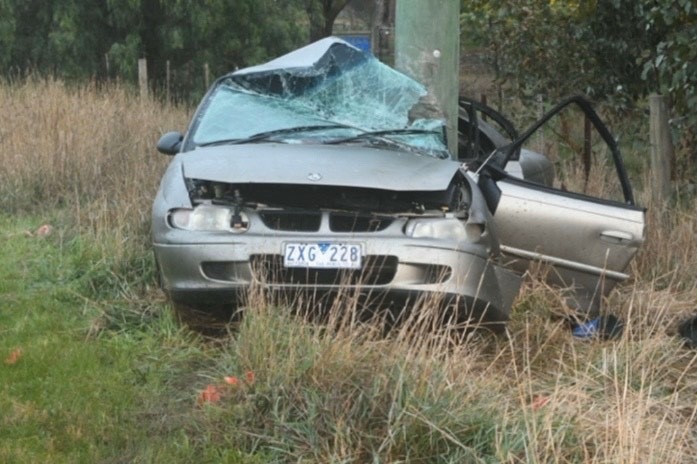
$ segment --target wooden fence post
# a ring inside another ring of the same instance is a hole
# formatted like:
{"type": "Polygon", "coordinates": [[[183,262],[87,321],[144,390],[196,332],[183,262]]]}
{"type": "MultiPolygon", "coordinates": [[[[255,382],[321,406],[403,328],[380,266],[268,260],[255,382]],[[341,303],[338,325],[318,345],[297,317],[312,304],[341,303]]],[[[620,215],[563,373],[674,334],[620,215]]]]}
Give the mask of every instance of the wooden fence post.
{"type": "Polygon", "coordinates": [[[591,121],[587,115],[584,118],[584,145],[583,152],[584,178],[584,185],[587,187],[589,180],[592,162],[592,125],[591,121]]]}
{"type": "Polygon", "coordinates": [[[204,91],[208,89],[210,81],[210,71],[209,64],[207,61],[204,65],[204,77],[205,87],[204,91]]]}
{"type": "Polygon", "coordinates": [[[140,93],[141,98],[146,98],[148,95],[148,86],[147,67],[147,63],[146,59],[138,59],[138,77],[140,93]]]}
{"type": "Polygon", "coordinates": [[[170,102],[170,89],[171,71],[170,60],[166,60],[166,101],[168,105],[170,102]]]}
{"type": "Polygon", "coordinates": [[[650,134],[651,156],[651,186],[653,199],[659,204],[667,202],[670,198],[671,194],[671,173],[674,154],[674,150],[669,123],[668,101],[667,97],[662,95],[653,94],[649,96],[650,114],[650,134]]]}
{"type": "MultiPolygon", "coordinates": [[[[536,98],[538,107],[537,106],[538,118],[539,119],[543,117],[545,113],[545,108],[544,99],[542,94],[537,94],[536,98]]],[[[546,142],[545,137],[544,130],[538,130],[537,141],[539,145],[539,150],[541,154],[546,152],[545,146],[546,142]]]]}

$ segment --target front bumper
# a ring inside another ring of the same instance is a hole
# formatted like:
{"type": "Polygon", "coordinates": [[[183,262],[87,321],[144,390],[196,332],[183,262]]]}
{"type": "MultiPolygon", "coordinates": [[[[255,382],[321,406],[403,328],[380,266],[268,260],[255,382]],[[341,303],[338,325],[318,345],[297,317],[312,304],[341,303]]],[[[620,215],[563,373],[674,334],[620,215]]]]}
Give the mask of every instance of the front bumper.
{"type": "Polygon", "coordinates": [[[173,300],[206,310],[206,305],[228,301],[234,304],[253,286],[280,292],[300,292],[340,293],[354,290],[362,295],[385,301],[395,298],[414,302],[433,298],[463,307],[479,319],[503,321],[507,319],[512,301],[518,291],[520,280],[519,276],[503,269],[489,258],[485,245],[474,243],[449,243],[433,239],[416,239],[394,234],[352,234],[323,236],[289,234],[259,235],[247,233],[214,243],[154,243],[155,254],[160,268],[163,286],[173,300]],[[289,269],[283,267],[283,245],[288,241],[361,243],[365,254],[362,269],[357,271],[289,269]]]}

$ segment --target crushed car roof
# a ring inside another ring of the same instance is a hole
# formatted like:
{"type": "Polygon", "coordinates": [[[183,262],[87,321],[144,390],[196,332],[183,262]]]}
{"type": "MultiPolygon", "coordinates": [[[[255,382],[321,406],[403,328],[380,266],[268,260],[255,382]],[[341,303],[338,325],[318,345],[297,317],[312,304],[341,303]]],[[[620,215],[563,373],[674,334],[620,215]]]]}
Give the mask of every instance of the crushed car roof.
{"type": "Polygon", "coordinates": [[[354,55],[358,60],[363,56],[363,52],[359,49],[344,41],[335,37],[329,37],[296,50],[263,64],[241,69],[230,74],[237,76],[258,73],[262,73],[275,72],[279,70],[291,71],[292,70],[300,70],[300,72],[306,72],[311,69],[318,67],[322,67],[321,61],[328,53],[333,46],[338,44],[342,54],[347,55],[354,55]],[[352,53],[353,49],[357,53],[352,53]]]}
{"type": "MultiPolygon", "coordinates": [[[[425,86],[338,38],[327,38],[261,65],[239,70],[221,77],[212,91],[200,120],[196,122],[194,144],[201,146],[221,140],[237,138],[241,140],[256,134],[295,126],[332,125],[352,131],[354,136],[367,133],[402,144],[401,149],[409,149],[418,154],[444,158],[450,157],[445,140],[445,119],[418,111],[427,92],[425,86]],[[412,133],[395,134],[394,130],[411,130],[412,133]],[[391,134],[375,134],[376,131],[391,131],[391,134]]],[[[298,138],[288,137],[285,141],[298,138]]]]}

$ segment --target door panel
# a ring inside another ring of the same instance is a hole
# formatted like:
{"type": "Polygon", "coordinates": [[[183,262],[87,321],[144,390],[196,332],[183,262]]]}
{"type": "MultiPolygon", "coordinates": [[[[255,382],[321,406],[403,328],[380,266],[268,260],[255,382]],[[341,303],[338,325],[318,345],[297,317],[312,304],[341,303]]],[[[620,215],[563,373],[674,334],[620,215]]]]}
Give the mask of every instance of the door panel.
{"type": "Polygon", "coordinates": [[[525,271],[531,261],[551,265],[552,269],[547,275],[549,284],[574,288],[577,300],[572,303],[582,310],[593,312],[597,311],[600,297],[606,295],[617,283],[627,279],[626,268],[644,240],[645,223],[643,210],[636,207],[557,190],[517,179],[507,177],[496,182],[501,194],[494,218],[502,252],[511,261],[510,266],[519,272],[525,271]]]}
{"type": "Polygon", "coordinates": [[[571,303],[578,309],[592,313],[597,312],[601,299],[619,282],[628,279],[627,267],[644,240],[645,219],[643,209],[636,207],[631,186],[617,142],[586,98],[573,95],[555,106],[513,142],[482,159],[474,168],[480,173],[478,182],[492,212],[502,251],[515,271],[524,272],[533,261],[548,266],[547,281],[551,284],[573,289],[571,303]],[[536,150],[538,158],[553,166],[554,178],[538,184],[523,170],[523,179],[506,174],[507,163],[514,160],[523,147],[536,150]]]}

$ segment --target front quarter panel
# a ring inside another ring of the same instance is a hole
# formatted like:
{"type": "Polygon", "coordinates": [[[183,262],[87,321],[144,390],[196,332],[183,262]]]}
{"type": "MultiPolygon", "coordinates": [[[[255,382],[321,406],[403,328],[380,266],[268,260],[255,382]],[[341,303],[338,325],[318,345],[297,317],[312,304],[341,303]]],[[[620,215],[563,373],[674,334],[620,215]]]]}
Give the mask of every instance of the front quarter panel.
{"type": "Polygon", "coordinates": [[[184,180],[180,155],[177,155],[168,166],[163,176],[153,204],[152,213],[152,238],[154,243],[165,243],[169,240],[166,239],[168,233],[171,229],[167,224],[167,216],[169,211],[174,208],[191,208],[192,206],[186,187],[184,180]]]}

